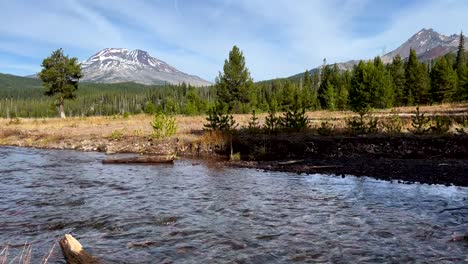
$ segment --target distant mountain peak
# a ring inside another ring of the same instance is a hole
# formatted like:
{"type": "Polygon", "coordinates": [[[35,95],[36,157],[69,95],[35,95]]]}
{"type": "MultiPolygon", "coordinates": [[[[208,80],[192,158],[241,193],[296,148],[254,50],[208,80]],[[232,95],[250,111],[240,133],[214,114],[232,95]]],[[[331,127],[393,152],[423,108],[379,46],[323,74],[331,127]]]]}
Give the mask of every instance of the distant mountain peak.
{"type": "Polygon", "coordinates": [[[403,59],[409,56],[410,49],[414,49],[418,55],[422,55],[423,59],[429,59],[437,57],[453,51],[458,45],[459,35],[455,34],[448,36],[439,33],[430,28],[428,29],[424,28],[412,36],[398,48],[382,56],[382,60],[386,63],[390,63],[396,55],[400,55],[403,59]],[[424,56],[425,53],[428,56],[424,56]]]}
{"type": "Polygon", "coordinates": [[[84,74],[83,81],[111,83],[118,82],[134,82],[146,84],[155,84],[164,83],[179,84],[184,82],[196,86],[210,85],[211,83],[195,76],[184,73],[163,61],[153,57],[148,52],[139,49],[131,50],[123,48],[105,48],[92,56],[82,63],[82,67],[84,74]]]}

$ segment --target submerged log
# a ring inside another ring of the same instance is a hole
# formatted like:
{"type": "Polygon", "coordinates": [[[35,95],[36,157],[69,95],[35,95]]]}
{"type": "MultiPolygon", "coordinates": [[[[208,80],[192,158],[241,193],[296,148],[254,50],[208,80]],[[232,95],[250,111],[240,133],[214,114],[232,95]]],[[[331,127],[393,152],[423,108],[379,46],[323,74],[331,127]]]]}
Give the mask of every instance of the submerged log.
{"type": "Polygon", "coordinates": [[[172,163],[173,163],[176,157],[172,156],[137,156],[139,157],[134,157],[116,158],[106,159],[101,162],[104,164],[145,164],[143,163],[150,164],[172,163]]]}
{"type": "Polygon", "coordinates": [[[102,262],[88,253],[84,251],[82,246],[74,237],[67,233],[64,238],[59,241],[60,246],[62,250],[62,252],[67,264],[102,264],[102,262]]]}

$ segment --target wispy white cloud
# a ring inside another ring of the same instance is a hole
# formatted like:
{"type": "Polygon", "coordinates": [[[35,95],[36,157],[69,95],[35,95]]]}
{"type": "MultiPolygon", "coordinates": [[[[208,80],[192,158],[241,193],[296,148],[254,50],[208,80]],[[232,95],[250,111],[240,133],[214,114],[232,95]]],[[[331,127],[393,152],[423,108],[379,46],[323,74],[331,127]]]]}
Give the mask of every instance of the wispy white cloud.
{"type": "Polygon", "coordinates": [[[13,1],[0,1],[0,9],[9,11],[0,17],[0,66],[2,57],[1,52],[34,58],[38,60],[55,48],[62,47],[72,55],[84,59],[104,47],[140,48],[188,73],[199,75],[209,80],[214,79],[233,45],[238,45],[245,53],[248,66],[257,80],[291,75],[319,65],[325,57],[331,62],[370,58],[381,53],[385,49],[389,52],[423,27],[430,27],[448,35],[468,27],[465,17],[468,7],[468,1],[445,0],[379,1],[383,5],[388,6],[388,12],[373,13],[376,0],[332,0],[328,1],[286,0],[271,1],[263,0],[214,0],[200,1],[178,0],[169,1],[87,0],[52,0],[36,1],[18,0],[13,1]],[[377,30],[368,30],[372,23],[382,27],[377,30]]]}

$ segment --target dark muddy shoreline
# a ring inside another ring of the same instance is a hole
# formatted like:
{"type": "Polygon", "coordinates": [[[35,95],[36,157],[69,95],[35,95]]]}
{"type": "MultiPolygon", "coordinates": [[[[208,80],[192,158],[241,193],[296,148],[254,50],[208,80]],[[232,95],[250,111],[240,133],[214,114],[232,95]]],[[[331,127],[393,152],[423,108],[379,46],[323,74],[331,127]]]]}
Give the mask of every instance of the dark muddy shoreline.
{"type": "Polygon", "coordinates": [[[458,160],[454,159],[438,160],[412,159],[389,159],[385,158],[367,159],[353,159],[339,158],[337,159],[320,159],[322,160],[313,159],[303,160],[293,164],[283,164],[277,161],[246,161],[230,162],[231,166],[252,168],[265,170],[286,172],[316,174],[315,173],[336,175],[344,177],[347,175],[360,176],[366,176],[384,180],[412,183],[417,182],[427,184],[433,184],[452,185],[468,187],[468,160],[458,160]]]}
{"type": "Polygon", "coordinates": [[[397,136],[393,137],[380,135],[376,136],[354,137],[329,137],[303,136],[299,135],[282,135],[274,136],[264,140],[246,135],[239,137],[235,144],[235,148],[241,155],[241,161],[231,162],[231,166],[247,167],[265,170],[312,174],[317,173],[343,176],[348,175],[373,177],[378,179],[405,182],[416,182],[428,184],[437,184],[463,186],[468,187],[468,136],[397,136]]]}

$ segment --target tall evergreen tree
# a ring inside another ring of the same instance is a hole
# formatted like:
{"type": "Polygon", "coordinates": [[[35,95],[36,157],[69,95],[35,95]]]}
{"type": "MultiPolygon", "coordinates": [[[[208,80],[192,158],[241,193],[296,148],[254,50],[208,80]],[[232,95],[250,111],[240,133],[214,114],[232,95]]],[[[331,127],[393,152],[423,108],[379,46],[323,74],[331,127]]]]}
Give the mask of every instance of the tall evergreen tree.
{"type": "Polygon", "coordinates": [[[302,79],[301,95],[302,101],[302,105],[305,109],[309,109],[313,107],[314,101],[312,90],[312,81],[310,73],[308,70],[306,70],[302,79]]]}
{"type": "Polygon", "coordinates": [[[326,99],[327,100],[326,94],[328,82],[331,77],[332,73],[332,70],[329,65],[325,65],[322,69],[321,71],[320,80],[320,84],[317,91],[317,96],[321,109],[325,109],[327,105],[326,99]]]}
{"type": "Polygon", "coordinates": [[[360,61],[353,69],[351,81],[349,96],[350,100],[349,99],[350,106],[352,110],[361,114],[362,115],[366,114],[371,107],[371,103],[370,78],[371,72],[369,68],[370,64],[363,61],[360,61]]]}
{"type": "Polygon", "coordinates": [[[64,55],[62,49],[58,49],[52,53],[50,57],[44,59],[42,63],[42,69],[39,76],[43,83],[43,87],[46,89],[45,94],[49,96],[55,96],[56,100],[55,104],[59,113],[61,118],[65,118],[64,101],[68,99],[74,99],[76,96],[75,92],[78,88],[78,80],[82,77],[81,68],[77,58],[70,58],[64,55]]]}
{"type": "Polygon", "coordinates": [[[349,98],[349,93],[351,77],[351,72],[348,70],[341,75],[341,80],[340,85],[337,90],[336,99],[336,104],[338,109],[340,110],[344,110],[348,108],[349,98]]]}
{"type": "Polygon", "coordinates": [[[336,109],[336,90],[334,86],[331,82],[332,81],[328,80],[326,86],[326,88],[324,96],[326,104],[327,105],[325,105],[327,109],[332,111],[336,109]]]}
{"type": "Polygon", "coordinates": [[[217,90],[218,103],[230,113],[235,112],[249,112],[254,100],[254,85],[248,69],[245,64],[245,59],[241,50],[235,45],[229,53],[229,57],[224,64],[223,73],[219,73],[219,75],[216,79],[215,85],[217,90]]]}
{"type": "Polygon", "coordinates": [[[405,65],[405,80],[406,88],[404,92],[405,102],[403,102],[407,105],[418,104],[424,104],[429,102],[428,98],[429,82],[428,73],[424,64],[418,62],[416,51],[411,48],[410,53],[408,60],[405,65]]]}
{"type": "Polygon", "coordinates": [[[388,108],[393,106],[394,96],[394,85],[392,81],[391,76],[387,69],[385,67],[380,57],[376,57],[371,68],[372,70],[372,79],[370,85],[372,107],[379,108],[388,108]]]}
{"type": "Polygon", "coordinates": [[[456,58],[455,67],[458,79],[457,90],[452,96],[452,100],[459,100],[468,99],[468,69],[466,63],[466,55],[464,46],[465,44],[463,32],[461,32],[460,35],[459,44],[456,58]]]}
{"type": "Polygon", "coordinates": [[[437,60],[432,70],[430,75],[431,79],[431,88],[430,93],[432,102],[438,103],[447,101],[451,98],[453,98],[453,93],[456,93],[457,78],[456,74],[448,63],[445,57],[442,57],[438,60],[437,60]]]}
{"type": "Polygon", "coordinates": [[[405,71],[402,59],[400,55],[396,55],[393,60],[391,65],[389,66],[394,86],[394,105],[402,105],[405,100],[404,101],[405,81],[405,71]]]}

